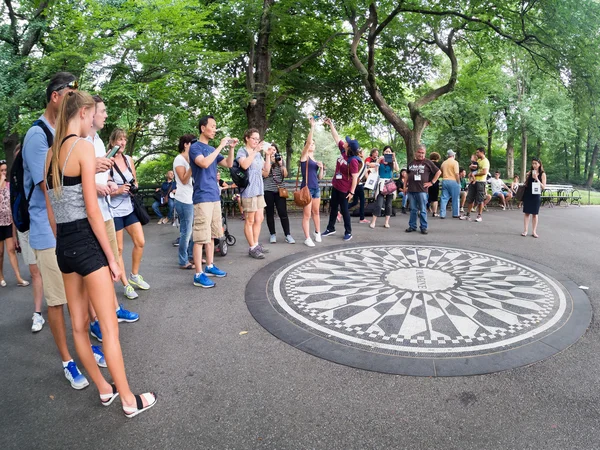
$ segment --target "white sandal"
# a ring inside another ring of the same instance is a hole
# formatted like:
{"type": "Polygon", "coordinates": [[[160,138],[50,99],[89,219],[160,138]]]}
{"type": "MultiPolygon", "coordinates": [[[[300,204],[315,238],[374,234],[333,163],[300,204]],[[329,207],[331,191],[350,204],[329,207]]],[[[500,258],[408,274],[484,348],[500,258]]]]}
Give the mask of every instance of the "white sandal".
{"type": "Polygon", "coordinates": [[[131,407],[123,406],[123,411],[126,417],[131,418],[151,408],[157,402],[157,397],[155,393],[149,392],[151,393],[144,393],[140,395],[134,395],[136,402],[136,407],[131,407]],[[143,405],[143,399],[145,399],[148,404],[145,408],[143,405]]]}
{"type": "Polygon", "coordinates": [[[111,383],[111,385],[113,392],[110,394],[100,394],[100,396],[101,402],[103,406],[107,406],[111,405],[114,400],[119,396],[119,394],[115,385],[111,383]]]}
{"type": "Polygon", "coordinates": [[[4,280],[0,280],[0,286],[2,287],[6,287],[7,285],[6,281],[3,279],[4,280]]]}

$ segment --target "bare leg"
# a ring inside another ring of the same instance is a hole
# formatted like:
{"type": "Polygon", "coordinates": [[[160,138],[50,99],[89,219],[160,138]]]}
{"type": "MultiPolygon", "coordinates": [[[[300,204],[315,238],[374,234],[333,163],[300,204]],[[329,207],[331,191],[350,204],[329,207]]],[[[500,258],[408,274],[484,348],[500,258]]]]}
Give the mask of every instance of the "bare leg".
{"type": "Polygon", "coordinates": [[[9,238],[5,240],[7,252],[8,252],[9,260],[16,276],[17,282],[21,283],[24,281],[20,273],[17,256],[16,254],[14,242],[13,238],[9,238]]]}
{"type": "Polygon", "coordinates": [[[391,216],[385,216],[385,223],[384,225],[386,228],[389,227],[389,221],[391,216]]]}
{"type": "Polygon", "coordinates": [[[306,240],[310,237],[310,222],[312,206],[312,201],[311,204],[305,206],[303,209],[302,227],[304,234],[306,240]]]}
{"type": "Polygon", "coordinates": [[[117,244],[119,253],[118,258],[118,262],[122,272],[121,275],[121,283],[125,286],[129,285],[127,278],[123,257],[123,250],[124,246],[123,242],[124,236],[124,230],[122,229],[116,232],[117,244]]]}
{"type": "Polygon", "coordinates": [[[43,294],[43,285],[41,275],[38,266],[34,264],[29,265],[29,269],[31,276],[31,283],[33,292],[34,304],[34,312],[42,312],[43,294]]]}
{"type": "Polygon", "coordinates": [[[259,210],[255,212],[254,225],[253,223],[252,231],[254,242],[257,243],[259,242],[260,234],[262,223],[264,220],[264,209],[260,208],[259,210]]]}
{"type": "Polygon", "coordinates": [[[533,214],[535,215],[532,215],[532,234],[534,237],[538,237],[537,232],[538,219],[538,215],[537,214],[533,214]]]}
{"type": "Polygon", "coordinates": [[[437,214],[438,206],[438,201],[435,201],[431,203],[431,207],[433,214],[437,214]]]}
{"type": "Polygon", "coordinates": [[[139,275],[139,269],[141,262],[144,250],[145,243],[145,239],[142,227],[142,225],[138,222],[126,227],[128,233],[132,239],[133,243],[132,260],[132,275],[139,275]]]}
{"type": "MultiPolygon", "coordinates": [[[[48,306],[48,313],[47,311],[48,320],[52,334],[61,357],[64,362],[72,360],[67,344],[66,335],[66,326],[64,316],[63,305],[58,306],[48,306]]],[[[87,318],[87,311],[86,316],[87,318]]],[[[91,353],[91,346],[90,351],[91,353]]]]}
{"type": "Polygon", "coordinates": [[[316,233],[320,233],[320,198],[316,198],[318,199],[312,199],[311,204],[311,209],[312,207],[311,213],[316,233]]]}
{"type": "Polygon", "coordinates": [[[259,242],[255,242],[254,239],[253,229],[255,220],[255,212],[245,212],[244,234],[250,247],[254,246],[259,242]]]}
{"type": "Polygon", "coordinates": [[[4,241],[0,241],[0,281],[3,280],[4,280],[3,272],[3,268],[4,248],[4,241]]]}
{"type": "Polygon", "coordinates": [[[522,234],[524,236],[526,236],[528,231],[529,218],[530,214],[524,214],[524,230],[522,234]]]}
{"type": "Polygon", "coordinates": [[[202,251],[205,244],[196,243],[193,247],[193,256],[196,273],[201,273],[202,271],[202,251]]]}
{"type": "Polygon", "coordinates": [[[205,250],[205,254],[206,264],[209,266],[213,264],[214,256],[214,239],[211,239],[209,243],[205,244],[204,243],[205,250]]]}

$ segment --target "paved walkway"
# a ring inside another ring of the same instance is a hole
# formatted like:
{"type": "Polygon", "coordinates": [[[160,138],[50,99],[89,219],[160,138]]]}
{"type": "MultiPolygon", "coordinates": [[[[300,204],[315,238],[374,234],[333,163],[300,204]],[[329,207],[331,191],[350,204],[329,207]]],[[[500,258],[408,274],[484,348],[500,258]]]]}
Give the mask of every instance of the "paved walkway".
{"type": "MultiPolygon", "coordinates": [[[[120,324],[121,338],[132,388],[137,392],[153,389],[159,394],[159,403],[150,411],[129,421],[119,412],[119,403],[103,409],[92,386],[82,391],[72,390],[62,375],[60,362],[47,324],[39,334],[30,334],[31,301],[29,289],[13,287],[14,279],[7,266],[8,287],[0,290],[0,449],[141,448],[231,448],[324,449],[379,448],[443,449],[587,449],[596,447],[600,439],[598,376],[600,369],[600,336],[597,317],[577,344],[542,362],[490,375],[446,378],[431,378],[388,375],[339,365],[301,351],[272,336],[251,317],[244,300],[245,285],[262,267],[293,252],[311,252],[305,245],[277,243],[264,261],[251,260],[246,254],[241,221],[230,219],[230,230],[239,240],[226,257],[215,260],[229,275],[210,291],[192,287],[190,273],[176,269],[176,253],[170,242],[177,236],[174,227],[153,225],[145,227],[148,244],[141,272],[153,287],[125,305],[142,316],[137,324],[120,324]]],[[[589,286],[588,296],[594,310],[598,309],[600,286],[598,270],[600,208],[542,208],[538,239],[520,237],[523,215],[518,211],[490,211],[481,223],[431,219],[429,236],[404,233],[407,216],[392,217],[391,228],[370,230],[367,225],[354,223],[354,244],[418,244],[448,246],[490,253],[501,252],[518,262],[521,257],[566,275],[578,285],[589,286]]],[[[340,234],[324,239],[322,246],[337,246],[342,243],[340,234]]],[[[300,223],[297,217],[292,220],[293,236],[301,243],[300,223]]]]}

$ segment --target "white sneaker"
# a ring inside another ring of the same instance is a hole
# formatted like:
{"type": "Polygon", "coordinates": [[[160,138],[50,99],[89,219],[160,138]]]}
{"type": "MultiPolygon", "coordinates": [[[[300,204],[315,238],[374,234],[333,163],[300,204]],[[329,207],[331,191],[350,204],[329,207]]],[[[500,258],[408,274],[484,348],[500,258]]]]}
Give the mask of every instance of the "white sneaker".
{"type": "Polygon", "coordinates": [[[314,235],[315,238],[315,242],[320,243],[322,242],[322,238],[320,233],[315,232],[314,235]]]}
{"type": "Polygon", "coordinates": [[[306,239],[305,238],[304,244],[309,247],[315,247],[315,244],[311,238],[310,237],[306,239]]]}
{"type": "Polygon", "coordinates": [[[271,234],[270,236],[269,243],[272,244],[276,243],[277,241],[276,236],[275,234],[271,234]]]}
{"type": "Polygon", "coordinates": [[[33,323],[31,329],[33,333],[41,331],[43,326],[45,322],[41,314],[38,314],[34,313],[32,319],[33,323]]]}
{"type": "Polygon", "coordinates": [[[477,216],[477,219],[476,217],[475,222],[482,222],[482,218],[481,216],[477,216]]]}
{"type": "Polygon", "coordinates": [[[464,213],[464,207],[461,207],[460,210],[461,213],[464,213]]]}
{"type": "Polygon", "coordinates": [[[507,209],[505,208],[507,207],[503,206],[501,207],[503,211],[507,209]]]}

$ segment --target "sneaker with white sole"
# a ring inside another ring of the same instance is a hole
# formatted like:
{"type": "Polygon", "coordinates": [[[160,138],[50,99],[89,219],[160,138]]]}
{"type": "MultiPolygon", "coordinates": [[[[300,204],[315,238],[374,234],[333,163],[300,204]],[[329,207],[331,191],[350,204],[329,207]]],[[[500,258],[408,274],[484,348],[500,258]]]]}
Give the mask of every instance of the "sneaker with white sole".
{"type": "Polygon", "coordinates": [[[124,305],[120,303],[119,308],[116,312],[117,318],[119,323],[122,322],[131,323],[135,322],[139,320],[139,314],[127,310],[122,306],[124,305]]]}
{"type": "Polygon", "coordinates": [[[352,239],[352,234],[348,233],[346,233],[343,238],[344,241],[348,241],[352,239]]]}
{"type": "Polygon", "coordinates": [[[475,220],[475,222],[482,222],[482,218],[479,214],[475,220]]]}
{"type": "Polygon", "coordinates": [[[275,244],[277,241],[276,236],[275,234],[271,234],[270,236],[269,243],[271,244],[275,244]]]}
{"type": "Polygon", "coordinates": [[[94,321],[95,322],[90,323],[90,334],[96,339],[100,342],[102,342],[102,335],[98,320],[94,321]]]}
{"type": "Polygon", "coordinates": [[[31,331],[34,333],[41,331],[43,326],[45,322],[41,314],[34,313],[32,319],[33,323],[32,324],[31,331]]]}
{"type": "Polygon", "coordinates": [[[315,244],[311,238],[307,238],[306,240],[305,238],[304,244],[309,247],[315,247],[315,244]]]}
{"type": "Polygon", "coordinates": [[[73,388],[77,390],[83,389],[89,385],[89,383],[85,376],[81,373],[77,367],[76,363],[74,361],[70,361],[65,368],[63,367],[65,376],[70,383],[73,388]]]}
{"type": "Polygon", "coordinates": [[[260,250],[259,246],[256,246],[254,249],[250,248],[248,252],[249,256],[255,259],[264,259],[265,257],[264,253],[260,250]]]}
{"type": "Polygon", "coordinates": [[[291,244],[295,244],[296,241],[295,240],[291,235],[287,235],[285,239],[286,243],[291,244]]]}
{"type": "Polygon", "coordinates": [[[103,353],[101,349],[101,347],[92,345],[93,346],[91,346],[94,357],[98,366],[103,368],[107,368],[107,366],[105,358],[103,353]]]}
{"type": "Polygon", "coordinates": [[[271,252],[270,251],[268,248],[263,247],[263,245],[259,243],[257,245],[260,250],[263,254],[267,254],[271,252]]]}
{"type": "Polygon", "coordinates": [[[324,237],[332,235],[336,233],[336,231],[335,230],[331,231],[327,229],[322,233],[321,232],[321,236],[324,237]]]}
{"type": "Polygon", "coordinates": [[[217,277],[222,278],[227,276],[227,273],[223,271],[218,268],[213,263],[212,267],[205,266],[203,272],[206,276],[213,277],[217,277]]]}
{"type": "Polygon", "coordinates": [[[200,273],[200,276],[194,275],[194,279],[193,282],[194,286],[205,288],[211,288],[215,286],[215,283],[207,277],[205,273],[200,273]]]}
{"type": "Polygon", "coordinates": [[[125,297],[131,300],[136,299],[140,296],[135,292],[135,291],[133,287],[129,284],[125,286],[124,287],[124,293],[125,297]]]}
{"type": "Polygon", "coordinates": [[[142,290],[146,290],[150,289],[150,285],[146,282],[144,280],[142,276],[138,274],[139,275],[136,275],[130,274],[128,281],[136,287],[142,289],[142,290]]]}
{"type": "Polygon", "coordinates": [[[314,235],[314,241],[318,243],[321,243],[322,241],[321,234],[319,232],[315,232],[314,235]]]}

